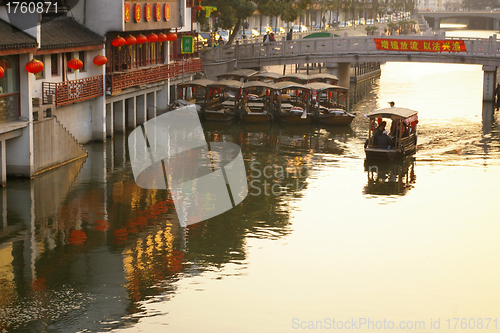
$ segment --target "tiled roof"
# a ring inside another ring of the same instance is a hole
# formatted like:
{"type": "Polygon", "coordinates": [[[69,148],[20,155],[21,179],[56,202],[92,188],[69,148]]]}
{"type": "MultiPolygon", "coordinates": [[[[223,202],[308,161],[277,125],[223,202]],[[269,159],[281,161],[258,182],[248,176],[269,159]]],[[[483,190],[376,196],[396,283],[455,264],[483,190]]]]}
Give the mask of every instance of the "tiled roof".
{"type": "Polygon", "coordinates": [[[42,22],[41,27],[41,50],[68,48],[99,45],[104,43],[104,38],[76,22],[72,17],[59,17],[46,22],[42,22]]]}
{"type": "Polygon", "coordinates": [[[11,25],[7,22],[1,19],[0,20],[0,50],[25,49],[37,47],[37,43],[35,38],[31,36],[11,25]]]}

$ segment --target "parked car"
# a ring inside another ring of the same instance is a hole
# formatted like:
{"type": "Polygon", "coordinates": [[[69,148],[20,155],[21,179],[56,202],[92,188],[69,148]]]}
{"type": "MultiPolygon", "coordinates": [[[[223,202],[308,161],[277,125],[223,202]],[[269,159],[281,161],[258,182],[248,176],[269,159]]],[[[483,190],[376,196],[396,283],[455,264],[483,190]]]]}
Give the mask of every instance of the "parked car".
{"type": "Polygon", "coordinates": [[[243,36],[247,39],[258,37],[260,36],[260,34],[257,30],[253,29],[246,29],[244,30],[240,30],[237,35],[237,40],[242,40],[243,38],[243,36]]]}
{"type": "Polygon", "coordinates": [[[286,32],[286,30],[282,27],[274,27],[270,30],[276,35],[285,34],[286,32]]]}
{"type": "Polygon", "coordinates": [[[341,28],[345,28],[350,27],[352,26],[351,22],[347,21],[348,22],[339,22],[338,27],[341,28]]]}
{"type": "Polygon", "coordinates": [[[366,25],[374,25],[375,23],[376,22],[372,19],[367,19],[366,21],[366,25]]]}
{"type": "Polygon", "coordinates": [[[323,24],[317,24],[314,26],[314,30],[328,29],[329,28],[329,24],[325,24],[327,23],[323,24]]]}
{"type": "Polygon", "coordinates": [[[222,30],[217,32],[219,36],[223,39],[225,43],[227,43],[229,39],[230,34],[228,30],[222,30]]]}
{"type": "MultiPolygon", "coordinates": [[[[208,32],[199,32],[197,42],[202,43],[201,45],[204,46],[211,46],[212,44],[212,37],[211,39],[212,33],[208,32]]],[[[219,35],[217,32],[213,34],[215,34],[215,38],[214,43],[218,40],[219,36],[219,35]]]]}
{"type": "Polygon", "coordinates": [[[264,27],[258,27],[254,29],[261,35],[263,35],[267,33],[267,32],[271,32],[272,31],[271,27],[267,26],[262,26],[264,27]]]}
{"type": "Polygon", "coordinates": [[[308,30],[306,26],[302,25],[294,25],[292,28],[294,33],[299,32],[307,32],[308,30]]]}

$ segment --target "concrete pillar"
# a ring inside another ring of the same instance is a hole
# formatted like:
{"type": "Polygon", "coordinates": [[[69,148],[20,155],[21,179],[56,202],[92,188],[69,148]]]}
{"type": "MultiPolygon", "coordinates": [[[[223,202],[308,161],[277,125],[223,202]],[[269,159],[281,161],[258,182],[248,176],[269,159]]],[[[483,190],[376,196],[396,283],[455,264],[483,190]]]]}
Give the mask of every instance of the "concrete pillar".
{"type": "Polygon", "coordinates": [[[338,85],[342,87],[349,88],[350,84],[350,63],[325,63],[326,70],[328,74],[336,75],[339,79],[338,85]]]}
{"type": "Polygon", "coordinates": [[[169,84],[165,84],[162,86],[162,90],[158,91],[156,95],[157,111],[157,115],[163,114],[167,111],[169,103],[169,84]]]}
{"type": "Polygon", "coordinates": [[[493,30],[498,30],[496,31],[500,30],[500,20],[496,18],[494,20],[494,25],[493,30]]]}
{"type": "Polygon", "coordinates": [[[117,132],[125,132],[126,128],[125,117],[125,101],[123,100],[119,100],[121,101],[114,102],[113,108],[114,118],[114,130],[117,132]]]}
{"type": "Polygon", "coordinates": [[[113,110],[113,102],[106,104],[106,134],[108,137],[112,137],[114,133],[113,110]]]}
{"type": "Polygon", "coordinates": [[[127,112],[127,128],[134,129],[137,125],[136,103],[136,99],[137,98],[133,97],[126,100],[126,104],[125,104],[127,112]]]}
{"type": "Polygon", "coordinates": [[[483,66],[483,100],[486,101],[494,101],[494,92],[496,85],[496,67],[494,66],[483,66]]]}
{"type": "Polygon", "coordinates": [[[92,107],[92,139],[98,142],[102,142],[106,140],[106,107],[105,96],[101,96],[92,101],[91,105],[92,107]]]}
{"type": "Polygon", "coordinates": [[[6,147],[5,140],[1,140],[3,141],[0,141],[0,186],[5,186],[6,182],[6,147]]]}
{"type": "Polygon", "coordinates": [[[154,91],[152,92],[147,94],[147,117],[148,119],[152,119],[156,117],[156,111],[157,107],[156,100],[156,91],[154,91]]]}
{"type": "Polygon", "coordinates": [[[114,139],[114,157],[115,167],[118,166],[125,166],[126,162],[126,146],[127,144],[126,135],[125,135],[121,133],[115,135],[113,141],[114,139]]]}
{"type": "Polygon", "coordinates": [[[144,124],[147,120],[146,107],[146,96],[144,95],[139,95],[137,96],[136,97],[136,115],[137,119],[136,120],[138,125],[144,124]]]}
{"type": "Polygon", "coordinates": [[[435,18],[434,21],[434,26],[433,30],[437,30],[436,31],[440,30],[440,20],[439,18],[435,18]]]}

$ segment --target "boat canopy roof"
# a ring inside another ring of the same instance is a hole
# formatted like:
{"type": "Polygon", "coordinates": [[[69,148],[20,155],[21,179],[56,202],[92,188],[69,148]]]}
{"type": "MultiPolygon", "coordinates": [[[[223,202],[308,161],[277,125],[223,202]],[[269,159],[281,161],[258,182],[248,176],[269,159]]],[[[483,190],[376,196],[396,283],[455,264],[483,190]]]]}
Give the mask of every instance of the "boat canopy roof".
{"type": "Polygon", "coordinates": [[[305,85],[306,88],[313,90],[321,91],[324,90],[329,90],[346,91],[347,93],[348,89],[343,87],[342,87],[325,83],[321,82],[313,82],[305,85]]]}
{"type": "Polygon", "coordinates": [[[382,118],[401,119],[405,119],[413,116],[418,114],[418,112],[416,111],[405,108],[397,107],[391,107],[387,108],[383,108],[372,112],[366,115],[371,118],[382,118]]]}
{"type": "Polygon", "coordinates": [[[217,76],[218,79],[228,77],[234,76],[245,77],[253,76],[259,72],[251,69],[239,69],[237,70],[226,73],[218,75],[217,76]]]}
{"type": "Polygon", "coordinates": [[[211,84],[213,84],[217,82],[212,80],[206,79],[196,79],[198,80],[194,80],[187,82],[178,84],[178,87],[186,87],[197,86],[201,86],[205,87],[211,84]]]}
{"type": "Polygon", "coordinates": [[[278,82],[273,84],[276,90],[289,89],[307,89],[307,87],[306,86],[299,83],[288,81],[281,81],[283,82],[278,82]]]}
{"type": "Polygon", "coordinates": [[[243,88],[260,87],[266,88],[269,89],[275,89],[275,87],[273,84],[259,81],[248,81],[243,84],[243,88]]]}
{"type": "Polygon", "coordinates": [[[283,81],[284,80],[287,80],[291,78],[293,79],[297,79],[305,81],[308,81],[309,79],[309,75],[305,74],[297,73],[292,73],[282,76],[283,81]]]}
{"type": "Polygon", "coordinates": [[[251,78],[252,80],[257,79],[272,79],[274,80],[283,77],[283,75],[278,73],[270,72],[264,72],[251,76],[251,78]]]}
{"type": "Polygon", "coordinates": [[[317,74],[313,74],[309,75],[309,79],[311,80],[322,79],[339,80],[337,76],[331,74],[325,73],[315,73],[317,74]]]}
{"type": "Polygon", "coordinates": [[[212,84],[208,85],[208,87],[225,87],[234,89],[238,89],[243,87],[243,82],[238,81],[234,80],[224,80],[220,81],[217,81],[212,84]]]}

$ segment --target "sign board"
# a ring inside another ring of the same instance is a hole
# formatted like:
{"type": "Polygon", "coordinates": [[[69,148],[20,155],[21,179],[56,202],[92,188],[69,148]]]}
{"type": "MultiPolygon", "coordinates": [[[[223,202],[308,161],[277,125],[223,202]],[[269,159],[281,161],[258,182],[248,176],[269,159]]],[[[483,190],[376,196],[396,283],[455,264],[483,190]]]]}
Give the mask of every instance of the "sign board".
{"type": "Polygon", "coordinates": [[[193,53],[194,51],[194,40],[193,36],[182,36],[181,41],[181,52],[184,54],[189,53],[193,53]]]}

